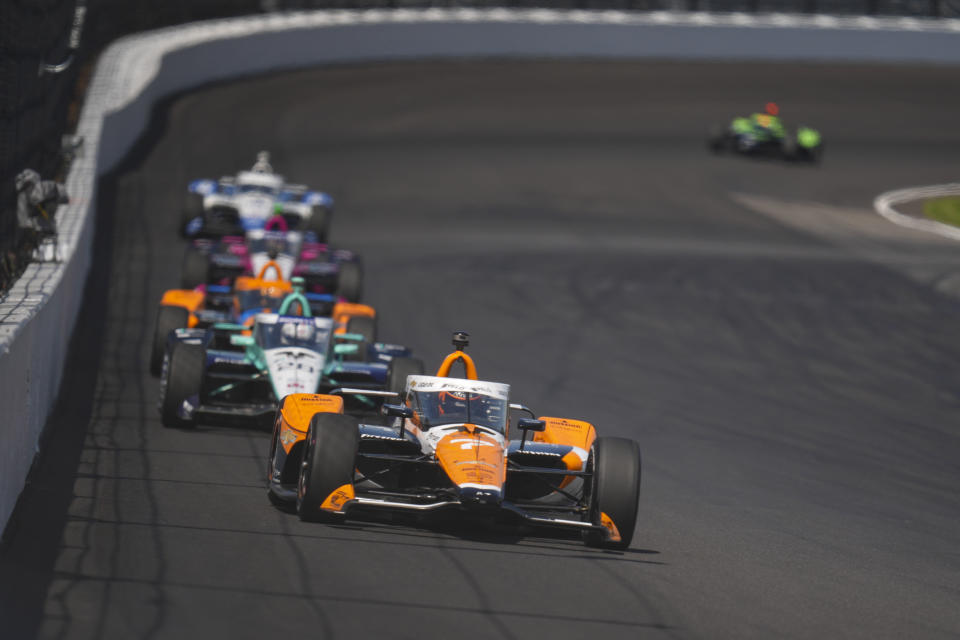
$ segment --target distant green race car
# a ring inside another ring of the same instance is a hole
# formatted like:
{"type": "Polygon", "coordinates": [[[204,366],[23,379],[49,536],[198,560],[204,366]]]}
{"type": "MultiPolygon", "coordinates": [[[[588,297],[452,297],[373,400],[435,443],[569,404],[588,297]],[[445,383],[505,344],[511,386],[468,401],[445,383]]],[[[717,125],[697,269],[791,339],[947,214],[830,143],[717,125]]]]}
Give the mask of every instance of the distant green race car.
{"type": "Polygon", "coordinates": [[[735,118],[725,127],[719,126],[711,130],[708,142],[708,148],[715,153],[734,152],[746,155],[771,155],[793,160],[817,162],[821,159],[823,151],[823,143],[821,135],[817,130],[804,126],[798,127],[794,133],[789,132],[777,115],[778,110],[775,105],[769,104],[766,113],[755,113],[749,116],[735,118]]]}

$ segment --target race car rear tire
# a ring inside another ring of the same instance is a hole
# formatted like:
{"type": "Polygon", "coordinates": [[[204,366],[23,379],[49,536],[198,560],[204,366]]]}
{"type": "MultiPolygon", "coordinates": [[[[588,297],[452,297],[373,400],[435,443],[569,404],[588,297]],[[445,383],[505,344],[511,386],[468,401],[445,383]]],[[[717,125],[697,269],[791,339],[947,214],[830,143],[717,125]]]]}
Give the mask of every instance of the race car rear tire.
{"type": "Polygon", "coordinates": [[[781,151],[784,158],[788,160],[795,160],[799,158],[799,147],[795,137],[789,134],[786,134],[781,141],[781,151]]]}
{"type": "Polygon", "coordinates": [[[821,161],[823,150],[822,144],[817,146],[804,149],[804,159],[813,164],[817,164],[821,161]]]}
{"type": "Polygon", "coordinates": [[[203,203],[204,195],[192,192],[187,192],[183,208],[180,218],[179,231],[182,236],[186,237],[186,232],[188,224],[197,217],[203,217],[204,213],[203,203]]]}
{"type": "Polygon", "coordinates": [[[593,475],[590,483],[591,497],[591,521],[595,524],[600,524],[600,512],[604,513],[612,520],[619,532],[621,540],[617,542],[609,541],[600,532],[592,531],[585,536],[587,546],[621,549],[628,548],[633,537],[637,516],[641,479],[641,452],[638,444],[630,439],[613,437],[597,438],[592,451],[593,475]]]}
{"type": "Polygon", "coordinates": [[[424,375],[424,364],[419,358],[405,357],[396,357],[391,360],[388,366],[386,381],[386,390],[402,395],[405,391],[407,375],[424,375]]]}
{"type": "Polygon", "coordinates": [[[329,229],[332,216],[332,210],[325,206],[312,206],[310,216],[307,220],[305,226],[305,231],[312,231],[317,237],[317,242],[326,243],[329,241],[329,229]]]}
{"type": "Polygon", "coordinates": [[[359,428],[356,420],[348,416],[330,413],[316,413],[311,420],[303,450],[303,457],[298,484],[297,499],[297,512],[301,520],[313,522],[322,521],[342,521],[344,516],[325,511],[320,508],[328,496],[343,485],[353,484],[355,463],[360,441],[359,428]]]}
{"type": "Polygon", "coordinates": [[[161,419],[164,426],[175,428],[189,428],[194,426],[194,419],[184,420],[179,415],[179,409],[186,398],[199,393],[204,371],[206,354],[204,346],[184,343],[176,343],[167,358],[161,375],[160,402],[161,419]]]}
{"type": "Polygon", "coordinates": [[[363,336],[364,341],[370,343],[376,342],[377,336],[377,322],[375,317],[365,316],[353,316],[347,321],[346,332],[352,334],[357,334],[363,336]]]}
{"type": "Polygon", "coordinates": [[[337,282],[337,296],[353,303],[359,302],[362,296],[363,274],[362,265],[358,262],[345,262],[340,264],[337,282]]]}
{"type": "Polygon", "coordinates": [[[199,285],[207,283],[209,275],[209,253],[194,246],[189,246],[186,251],[183,259],[181,281],[181,288],[186,289],[193,289],[199,285]]]}
{"type": "Polygon", "coordinates": [[[156,320],[150,359],[150,370],[151,374],[158,376],[161,372],[166,344],[169,333],[178,328],[187,328],[189,319],[189,312],[183,307],[164,305],[159,308],[156,320]]]}

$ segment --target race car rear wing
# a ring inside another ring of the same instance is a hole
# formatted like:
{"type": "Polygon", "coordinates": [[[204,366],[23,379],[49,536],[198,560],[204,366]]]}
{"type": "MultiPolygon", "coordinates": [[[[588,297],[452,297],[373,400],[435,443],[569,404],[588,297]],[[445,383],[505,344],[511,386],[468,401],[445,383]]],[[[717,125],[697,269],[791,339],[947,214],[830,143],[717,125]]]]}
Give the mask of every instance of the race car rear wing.
{"type": "Polygon", "coordinates": [[[292,196],[301,196],[305,194],[309,189],[307,185],[301,184],[284,184],[282,190],[284,193],[288,193],[292,196]]]}

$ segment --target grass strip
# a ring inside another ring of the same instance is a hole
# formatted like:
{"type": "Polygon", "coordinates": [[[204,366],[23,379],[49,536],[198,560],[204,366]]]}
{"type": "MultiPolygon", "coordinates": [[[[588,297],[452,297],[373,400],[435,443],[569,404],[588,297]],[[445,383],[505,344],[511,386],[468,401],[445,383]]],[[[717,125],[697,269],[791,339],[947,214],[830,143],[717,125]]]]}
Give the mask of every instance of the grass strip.
{"type": "Polygon", "coordinates": [[[923,212],[926,217],[942,223],[960,227],[960,197],[952,196],[933,199],[925,201],[923,205],[923,212]]]}

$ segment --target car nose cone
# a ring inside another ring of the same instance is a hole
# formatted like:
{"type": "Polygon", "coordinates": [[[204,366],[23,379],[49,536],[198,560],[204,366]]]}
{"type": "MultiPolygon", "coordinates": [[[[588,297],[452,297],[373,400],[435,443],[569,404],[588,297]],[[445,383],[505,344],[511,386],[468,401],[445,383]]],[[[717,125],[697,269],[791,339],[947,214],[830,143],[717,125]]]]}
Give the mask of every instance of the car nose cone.
{"type": "Polygon", "coordinates": [[[502,492],[492,488],[483,487],[461,486],[459,493],[460,501],[463,506],[469,509],[498,508],[502,501],[502,492]]]}

